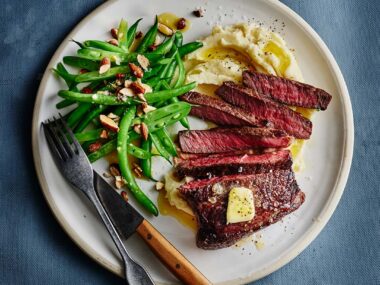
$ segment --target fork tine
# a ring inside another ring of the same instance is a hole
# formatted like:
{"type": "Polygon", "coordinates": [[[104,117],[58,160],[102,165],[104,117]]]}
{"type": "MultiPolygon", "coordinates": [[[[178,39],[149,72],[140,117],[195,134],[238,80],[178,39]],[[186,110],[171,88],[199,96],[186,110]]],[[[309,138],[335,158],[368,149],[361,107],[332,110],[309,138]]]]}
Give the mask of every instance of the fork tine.
{"type": "Polygon", "coordinates": [[[69,141],[67,137],[67,134],[64,133],[63,128],[64,127],[62,121],[62,119],[58,118],[60,119],[55,120],[55,123],[57,127],[57,129],[60,135],[61,141],[66,151],[71,158],[74,154],[74,152],[69,141]]]}
{"type": "Polygon", "coordinates": [[[65,159],[62,155],[55,142],[53,138],[53,136],[49,126],[48,123],[42,123],[47,141],[50,148],[52,150],[56,157],[62,160],[66,160],[65,159]]]}
{"type": "Polygon", "coordinates": [[[60,113],[59,112],[60,119],[59,119],[62,124],[64,127],[66,131],[69,135],[71,140],[75,147],[75,153],[77,153],[78,154],[81,149],[82,149],[74,134],[70,128],[68,126],[60,113]]]}
{"type": "Polygon", "coordinates": [[[53,121],[50,121],[50,119],[47,121],[49,122],[47,126],[49,129],[52,136],[52,138],[57,148],[60,153],[63,160],[67,160],[69,157],[69,155],[65,149],[62,142],[56,129],[57,125],[56,123],[56,119],[53,115],[53,121]]]}

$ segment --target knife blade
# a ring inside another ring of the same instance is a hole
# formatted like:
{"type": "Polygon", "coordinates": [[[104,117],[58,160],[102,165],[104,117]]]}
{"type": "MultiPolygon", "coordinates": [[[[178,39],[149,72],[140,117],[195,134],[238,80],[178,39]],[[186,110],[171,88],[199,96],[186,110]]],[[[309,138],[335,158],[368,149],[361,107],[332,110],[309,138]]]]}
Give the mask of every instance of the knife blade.
{"type": "Polygon", "coordinates": [[[160,232],[153,227],[131,204],[123,200],[119,194],[98,174],[94,171],[94,186],[100,201],[110,217],[113,224],[118,232],[123,238],[128,239],[133,233],[137,232],[153,252],[168,269],[180,280],[186,284],[210,285],[212,283],[172,245],[169,241],[162,236],[160,232]]]}
{"type": "Polygon", "coordinates": [[[136,211],[130,204],[125,202],[117,192],[98,174],[94,171],[94,186],[99,198],[105,209],[109,215],[111,220],[119,234],[121,236],[125,239],[128,239],[131,235],[135,233],[137,227],[142,223],[144,219],[141,214],[136,211]]]}

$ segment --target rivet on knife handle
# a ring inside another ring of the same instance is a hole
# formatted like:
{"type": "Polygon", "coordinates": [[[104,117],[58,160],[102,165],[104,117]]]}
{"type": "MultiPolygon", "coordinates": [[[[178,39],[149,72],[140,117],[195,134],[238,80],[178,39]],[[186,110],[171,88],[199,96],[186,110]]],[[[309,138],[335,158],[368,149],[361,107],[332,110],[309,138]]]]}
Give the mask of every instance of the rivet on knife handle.
{"type": "Polygon", "coordinates": [[[145,219],[137,228],[136,230],[139,234],[149,246],[154,253],[175,276],[180,280],[186,284],[196,284],[201,285],[212,284],[209,280],[192,264],[167,240],[147,221],[145,219]]]}

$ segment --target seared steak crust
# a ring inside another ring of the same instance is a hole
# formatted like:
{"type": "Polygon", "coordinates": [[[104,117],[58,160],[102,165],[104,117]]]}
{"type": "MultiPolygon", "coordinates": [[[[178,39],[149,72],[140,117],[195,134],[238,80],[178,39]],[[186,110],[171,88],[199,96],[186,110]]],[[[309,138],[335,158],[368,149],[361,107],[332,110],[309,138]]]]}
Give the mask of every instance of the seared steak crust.
{"type": "Polygon", "coordinates": [[[232,82],[225,82],[216,90],[216,94],[226,101],[234,105],[242,108],[252,113],[256,117],[261,120],[267,120],[268,126],[286,131],[288,134],[301,139],[309,139],[312,132],[312,125],[311,121],[303,117],[301,114],[294,111],[289,108],[278,103],[270,99],[264,97],[252,89],[238,85],[232,82]]]}
{"type": "Polygon", "coordinates": [[[216,176],[220,176],[236,174],[250,174],[267,172],[274,169],[288,169],[292,166],[292,161],[290,153],[288,150],[280,150],[282,151],[266,153],[255,155],[249,155],[249,154],[226,156],[203,157],[191,160],[181,160],[179,159],[175,160],[175,168],[177,176],[181,178],[188,176],[196,178],[210,178],[216,176]]]}
{"type": "Polygon", "coordinates": [[[243,84],[258,93],[268,97],[278,102],[292,106],[296,106],[325,110],[329,104],[332,98],[330,94],[323,90],[300,82],[276,76],[259,73],[252,71],[243,71],[243,84]]]}
{"type": "Polygon", "coordinates": [[[285,170],[275,170],[266,173],[247,175],[237,175],[218,177],[210,179],[199,180],[195,180],[184,185],[179,189],[180,193],[189,204],[196,215],[199,227],[197,235],[197,246],[204,249],[216,249],[230,246],[238,241],[239,239],[276,222],[283,217],[299,208],[304,201],[305,195],[299,188],[295,179],[293,171],[290,168],[285,170]],[[229,191],[235,186],[241,186],[253,190],[256,215],[251,221],[246,222],[227,224],[226,215],[229,191]]]}
{"type": "Polygon", "coordinates": [[[180,131],[178,135],[180,147],[183,152],[192,153],[217,153],[256,148],[283,148],[289,146],[292,140],[284,131],[264,128],[242,127],[240,128],[216,128],[204,130],[180,131]]]}
{"type": "Polygon", "coordinates": [[[190,114],[199,118],[213,122],[218,125],[225,126],[264,126],[264,122],[257,120],[255,116],[248,112],[238,107],[231,105],[224,101],[219,98],[203,95],[197,92],[189,92],[179,97],[184,101],[196,105],[192,107],[190,114]]]}

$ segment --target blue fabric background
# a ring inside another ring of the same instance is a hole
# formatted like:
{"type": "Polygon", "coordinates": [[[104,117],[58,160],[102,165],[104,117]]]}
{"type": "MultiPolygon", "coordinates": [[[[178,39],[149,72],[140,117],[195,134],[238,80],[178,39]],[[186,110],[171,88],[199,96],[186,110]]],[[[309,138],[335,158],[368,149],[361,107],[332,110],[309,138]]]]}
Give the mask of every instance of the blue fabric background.
{"type": "MultiPolygon", "coordinates": [[[[0,284],[124,284],[123,280],[99,266],[78,248],[63,231],[53,217],[41,193],[32,162],[30,128],[34,101],[41,76],[50,58],[67,33],[87,14],[103,1],[97,0],[68,1],[54,0],[2,1],[0,5],[0,188],[0,284]]],[[[380,231],[380,138],[379,134],[380,126],[380,1],[317,0],[313,1],[285,0],[283,1],[302,16],[319,34],[330,48],[342,70],[349,88],[354,111],[356,132],[355,141],[355,153],[349,181],[339,206],[327,226],[313,243],[291,263],[269,276],[261,280],[256,284],[380,284],[380,255],[379,251],[380,231]]]]}

